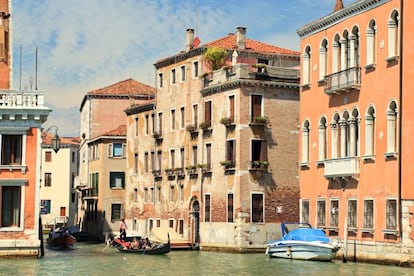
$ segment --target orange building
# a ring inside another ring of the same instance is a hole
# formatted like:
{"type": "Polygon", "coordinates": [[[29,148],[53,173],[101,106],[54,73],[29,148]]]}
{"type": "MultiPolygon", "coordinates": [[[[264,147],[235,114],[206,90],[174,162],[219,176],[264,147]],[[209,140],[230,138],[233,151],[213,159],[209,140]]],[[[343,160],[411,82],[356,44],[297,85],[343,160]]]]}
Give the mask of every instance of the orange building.
{"type": "Polygon", "coordinates": [[[326,230],[330,237],[344,242],[343,253],[345,257],[354,257],[358,260],[366,260],[401,263],[411,263],[413,247],[410,218],[414,210],[413,203],[414,188],[410,187],[412,166],[412,155],[407,138],[412,131],[411,117],[413,102],[408,95],[413,84],[410,78],[413,68],[409,61],[414,58],[410,45],[413,40],[413,19],[403,16],[403,11],[413,11],[413,1],[395,0],[361,0],[344,7],[341,0],[337,0],[333,13],[302,27],[297,31],[301,39],[302,62],[301,67],[301,85],[300,120],[301,124],[300,161],[300,183],[301,195],[300,206],[301,220],[326,230]]]}
{"type": "Polygon", "coordinates": [[[0,211],[0,256],[31,256],[35,257],[39,255],[41,243],[39,237],[39,231],[41,227],[39,222],[40,206],[39,194],[40,184],[41,126],[47,119],[51,109],[44,106],[44,98],[42,93],[38,91],[22,91],[10,90],[10,75],[12,60],[10,40],[11,32],[9,28],[10,18],[10,5],[8,0],[0,0],[0,118],[0,141],[1,145],[0,152],[0,192],[1,196],[0,211]]]}

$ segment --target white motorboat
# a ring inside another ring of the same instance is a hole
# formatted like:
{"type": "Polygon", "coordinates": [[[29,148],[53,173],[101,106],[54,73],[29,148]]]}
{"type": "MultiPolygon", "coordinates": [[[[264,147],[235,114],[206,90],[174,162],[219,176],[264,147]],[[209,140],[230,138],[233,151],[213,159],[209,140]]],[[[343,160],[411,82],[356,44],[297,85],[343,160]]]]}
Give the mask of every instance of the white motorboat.
{"type": "Polygon", "coordinates": [[[288,230],[286,223],[281,223],[282,231],[282,239],[274,240],[268,242],[266,250],[266,254],[270,257],[305,260],[330,261],[335,257],[336,253],[340,248],[339,244],[332,243],[325,233],[325,232],[319,229],[312,228],[310,224],[304,223],[290,223],[298,227],[291,230],[288,230]]]}

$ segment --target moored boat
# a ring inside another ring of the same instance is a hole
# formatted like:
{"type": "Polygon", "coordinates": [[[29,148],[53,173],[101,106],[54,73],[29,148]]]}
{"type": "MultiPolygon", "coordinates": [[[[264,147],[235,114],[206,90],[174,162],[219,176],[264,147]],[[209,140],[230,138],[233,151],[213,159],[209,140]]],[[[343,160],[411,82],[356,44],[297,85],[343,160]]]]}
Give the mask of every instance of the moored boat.
{"type": "Polygon", "coordinates": [[[266,248],[266,254],[270,257],[305,260],[326,261],[330,261],[335,257],[336,253],[340,248],[339,244],[332,243],[325,233],[325,232],[320,229],[312,228],[310,224],[304,223],[289,223],[292,225],[296,225],[296,228],[289,230],[286,223],[281,223],[282,231],[282,237],[281,239],[269,241],[266,248]]]}
{"type": "Polygon", "coordinates": [[[70,228],[64,227],[60,227],[62,228],[55,229],[51,231],[50,232],[46,242],[48,248],[53,249],[59,250],[66,249],[72,249],[74,248],[76,243],[76,239],[72,234],[70,230],[70,228]]]}

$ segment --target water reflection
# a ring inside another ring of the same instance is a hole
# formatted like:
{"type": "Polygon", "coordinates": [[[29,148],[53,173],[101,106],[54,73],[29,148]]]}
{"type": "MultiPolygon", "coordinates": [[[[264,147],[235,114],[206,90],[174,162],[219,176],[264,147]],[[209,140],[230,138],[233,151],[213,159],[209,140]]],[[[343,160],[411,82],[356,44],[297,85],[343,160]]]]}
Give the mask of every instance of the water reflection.
{"type": "Polygon", "coordinates": [[[280,259],[270,259],[263,254],[237,254],[197,251],[174,251],[166,255],[158,256],[123,254],[112,248],[105,248],[105,244],[96,244],[78,243],[78,249],[62,252],[45,249],[45,257],[38,259],[26,259],[12,260],[0,259],[0,275],[109,275],[113,276],[128,275],[177,275],[181,276],[196,275],[222,276],[227,275],[348,275],[362,275],[377,274],[374,276],[391,275],[414,275],[414,269],[391,266],[386,266],[356,263],[349,262],[345,264],[340,261],[323,263],[280,259]]]}

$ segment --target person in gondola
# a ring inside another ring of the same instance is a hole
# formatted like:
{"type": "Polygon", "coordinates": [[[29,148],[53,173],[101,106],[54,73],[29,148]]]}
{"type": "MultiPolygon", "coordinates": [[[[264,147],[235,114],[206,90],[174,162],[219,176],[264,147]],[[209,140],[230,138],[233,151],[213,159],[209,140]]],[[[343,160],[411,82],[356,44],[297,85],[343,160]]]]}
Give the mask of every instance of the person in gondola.
{"type": "Polygon", "coordinates": [[[125,240],[126,238],[126,231],[127,225],[126,227],[125,219],[123,218],[121,218],[120,223],[120,238],[121,240],[125,240]]]}
{"type": "Polygon", "coordinates": [[[137,238],[134,237],[132,242],[131,243],[131,248],[134,249],[139,249],[139,244],[137,238]]]}

